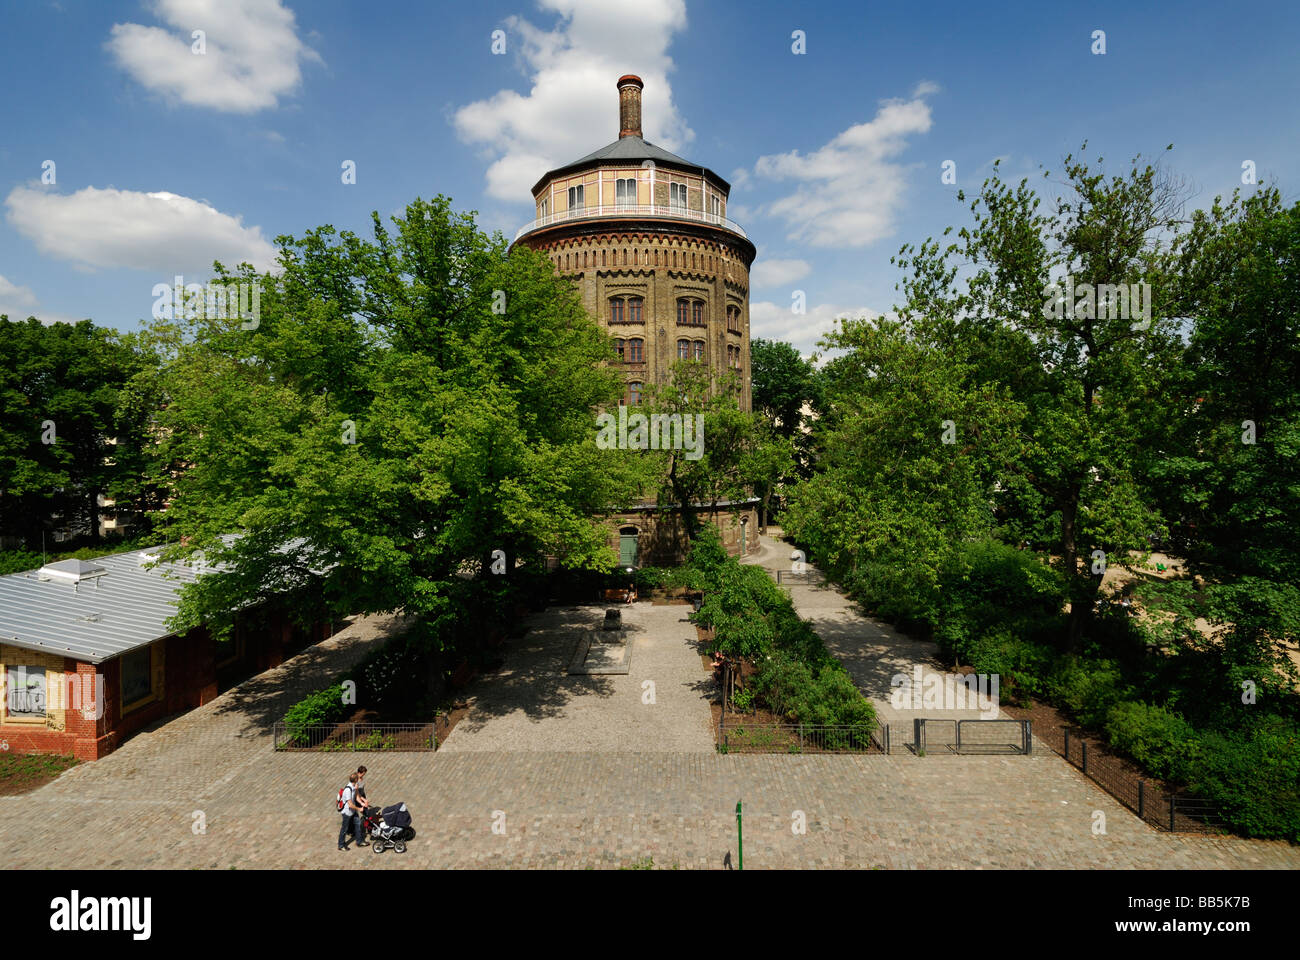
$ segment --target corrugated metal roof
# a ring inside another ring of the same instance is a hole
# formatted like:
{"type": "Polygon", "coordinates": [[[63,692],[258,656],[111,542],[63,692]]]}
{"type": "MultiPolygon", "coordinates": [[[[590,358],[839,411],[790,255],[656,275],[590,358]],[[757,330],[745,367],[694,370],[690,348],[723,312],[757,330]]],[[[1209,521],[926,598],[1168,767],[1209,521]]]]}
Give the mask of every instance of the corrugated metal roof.
{"type": "Polygon", "coordinates": [[[159,548],[152,548],[96,558],[93,563],[106,572],[77,581],[64,577],[51,577],[37,570],[0,577],[0,643],[95,663],[99,663],[175,633],[164,622],[176,613],[180,587],[198,578],[193,566],[173,563],[155,563],[151,558],[159,548]]]}

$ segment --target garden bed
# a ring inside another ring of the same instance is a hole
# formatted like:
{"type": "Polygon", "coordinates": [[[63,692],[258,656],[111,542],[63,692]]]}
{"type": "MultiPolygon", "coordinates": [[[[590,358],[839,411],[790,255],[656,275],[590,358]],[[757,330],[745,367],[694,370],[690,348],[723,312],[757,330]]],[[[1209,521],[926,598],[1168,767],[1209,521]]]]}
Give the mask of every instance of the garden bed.
{"type": "Polygon", "coordinates": [[[711,703],[715,748],[721,753],[791,753],[814,754],[883,753],[875,725],[851,727],[841,726],[822,726],[794,723],[761,707],[746,713],[727,712],[724,725],[721,704],[711,703]]]}
{"type": "Polygon", "coordinates": [[[10,796],[28,793],[55,779],[78,762],[74,757],[61,755],[7,755],[0,755],[0,796],[10,796]]]}

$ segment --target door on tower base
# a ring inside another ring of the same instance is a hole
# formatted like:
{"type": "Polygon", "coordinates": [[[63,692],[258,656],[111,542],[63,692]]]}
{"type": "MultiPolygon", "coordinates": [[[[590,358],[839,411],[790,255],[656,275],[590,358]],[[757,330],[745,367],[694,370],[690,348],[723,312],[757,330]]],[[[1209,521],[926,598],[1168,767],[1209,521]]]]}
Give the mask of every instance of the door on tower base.
{"type": "Polygon", "coordinates": [[[637,550],[638,532],[636,527],[620,527],[619,548],[619,566],[624,568],[637,566],[637,550]]]}

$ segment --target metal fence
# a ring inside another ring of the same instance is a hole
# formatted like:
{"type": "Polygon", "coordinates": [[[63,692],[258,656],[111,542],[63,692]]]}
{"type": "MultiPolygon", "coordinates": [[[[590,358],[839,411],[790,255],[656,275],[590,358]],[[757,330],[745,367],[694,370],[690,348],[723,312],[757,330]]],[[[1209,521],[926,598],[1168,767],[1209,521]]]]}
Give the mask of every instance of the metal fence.
{"type": "Polygon", "coordinates": [[[852,753],[889,754],[890,741],[888,724],[856,725],[831,725],[748,723],[741,720],[733,720],[729,723],[724,719],[717,727],[717,750],[723,753],[852,753]]]}
{"type": "Polygon", "coordinates": [[[961,754],[1028,755],[1032,752],[1032,728],[1029,720],[954,720],[931,718],[916,718],[914,722],[914,741],[911,747],[918,756],[933,752],[941,752],[961,754]]]}
{"type": "Polygon", "coordinates": [[[1054,742],[1047,740],[1064,758],[1149,825],[1172,832],[1227,832],[1229,827],[1216,806],[1210,800],[1166,792],[1127,771],[1122,761],[1113,754],[1066,727],[1061,727],[1063,737],[1054,742]]]}
{"type": "Polygon", "coordinates": [[[273,729],[273,750],[278,751],[378,751],[416,752],[437,750],[439,744],[436,723],[379,724],[365,723],[352,723],[321,725],[287,724],[282,721],[275,723],[273,729]]]}
{"type": "Polygon", "coordinates": [[[777,570],[776,574],[777,584],[799,584],[817,586],[825,586],[826,580],[824,573],[811,570],[807,571],[777,570]]]}

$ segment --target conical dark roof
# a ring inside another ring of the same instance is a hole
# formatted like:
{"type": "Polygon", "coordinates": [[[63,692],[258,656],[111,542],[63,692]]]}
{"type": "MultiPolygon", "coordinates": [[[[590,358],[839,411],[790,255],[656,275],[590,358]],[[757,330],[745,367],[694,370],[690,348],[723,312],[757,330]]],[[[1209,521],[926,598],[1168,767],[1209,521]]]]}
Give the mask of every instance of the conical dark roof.
{"type": "Polygon", "coordinates": [[[534,193],[554,177],[603,162],[639,163],[649,160],[655,164],[703,174],[719,183],[728,194],[731,185],[709,169],[689,161],[647,141],[639,136],[627,135],[575,161],[547,172],[533,187],[534,193]]]}
{"type": "Polygon", "coordinates": [[[699,169],[698,165],[693,164],[682,158],[637,136],[629,135],[618,139],[569,165],[576,166],[600,160],[652,160],[657,163],[662,162],[699,169]]]}

